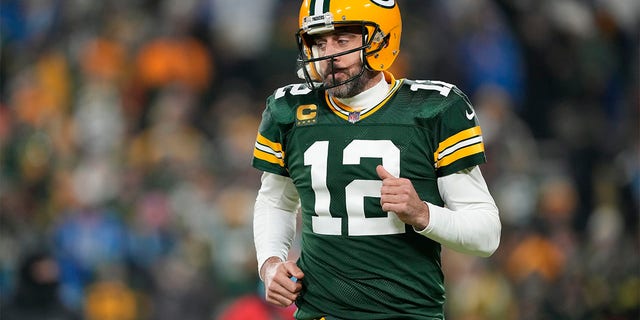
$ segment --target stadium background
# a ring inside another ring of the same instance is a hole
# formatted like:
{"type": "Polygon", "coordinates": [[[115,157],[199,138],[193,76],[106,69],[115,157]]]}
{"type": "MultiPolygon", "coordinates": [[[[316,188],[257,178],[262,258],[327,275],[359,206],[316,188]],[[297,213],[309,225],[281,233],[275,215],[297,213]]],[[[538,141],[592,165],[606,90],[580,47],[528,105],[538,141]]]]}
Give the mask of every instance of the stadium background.
{"type": "MultiPolygon", "coordinates": [[[[253,144],[265,98],[278,87],[297,81],[294,72],[298,1],[272,0],[108,0],[1,0],[0,9],[0,303],[10,306],[23,283],[21,266],[28,255],[43,251],[55,257],[59,292],[62,303],[87,319],[215,319],[236,300],[259,293],[251,229],[252,206],[260,176],[250,165],[253,144]]],[[[401,57],[392,70],[399,77],[441,80],[456,84],[471,97],[483,127],[488,163],[481,168],[501,211],[503,227],[501,247],[490,259],[478,259],[444,250],[443,260],[448,292],[447,316],[451,319],[637,319],[640,314],[640,264],[638,222],[640,198],[638,50],[639,3],[632,0],[410,1],[400,1],[404,25],[401,57]]]]}

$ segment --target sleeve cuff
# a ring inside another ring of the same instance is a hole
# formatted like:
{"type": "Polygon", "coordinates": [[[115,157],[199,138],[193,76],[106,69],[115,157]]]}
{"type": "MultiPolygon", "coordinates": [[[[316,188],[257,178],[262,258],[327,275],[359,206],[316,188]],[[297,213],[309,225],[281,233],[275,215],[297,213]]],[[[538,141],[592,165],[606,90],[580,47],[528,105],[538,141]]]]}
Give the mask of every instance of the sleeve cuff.
{"type": "Polygon", "coordinates": [[[414,228],[415,232],[424,236],[428,235],[435,229],[444,224],[445,219],[445,215],[448,214],[445,208],[439,207],[428,202],[424,201],[424,203],[428,206],[429,210],[429,223],[425,229],[421,230],[417,230],[414,228]]]}

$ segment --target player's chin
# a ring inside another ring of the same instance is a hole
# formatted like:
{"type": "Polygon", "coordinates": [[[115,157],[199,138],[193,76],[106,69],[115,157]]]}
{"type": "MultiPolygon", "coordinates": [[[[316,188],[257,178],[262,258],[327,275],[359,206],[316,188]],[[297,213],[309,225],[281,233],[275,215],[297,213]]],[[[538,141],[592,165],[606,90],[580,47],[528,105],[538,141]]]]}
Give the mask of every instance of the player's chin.
{"type": "Polygon", "coordinates": [[[337,98],[349,98],[353,96],[354,95],[352,92],[351,88],[348,83],[334,87],[330,88],[327,91],[329,94],[337,98]]]}

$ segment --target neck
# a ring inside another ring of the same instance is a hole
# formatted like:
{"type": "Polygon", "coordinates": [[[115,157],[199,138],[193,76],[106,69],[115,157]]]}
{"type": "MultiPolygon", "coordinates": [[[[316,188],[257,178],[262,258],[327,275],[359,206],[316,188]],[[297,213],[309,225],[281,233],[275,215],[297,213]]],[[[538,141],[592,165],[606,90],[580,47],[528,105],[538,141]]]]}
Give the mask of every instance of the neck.
{"type": "Polygon", "coordinates": [[[386,82],[384,75],[381,71],[378,76],[376,81],[371,81],[375,84],[371,87],[360,93],[352,97],[346,98],[334,98],[342,103],[349,106],[355,110],[359,111],[365,109],[372,107],[380,103],[387,95],[389,91],[390,84],[386,82]]]}

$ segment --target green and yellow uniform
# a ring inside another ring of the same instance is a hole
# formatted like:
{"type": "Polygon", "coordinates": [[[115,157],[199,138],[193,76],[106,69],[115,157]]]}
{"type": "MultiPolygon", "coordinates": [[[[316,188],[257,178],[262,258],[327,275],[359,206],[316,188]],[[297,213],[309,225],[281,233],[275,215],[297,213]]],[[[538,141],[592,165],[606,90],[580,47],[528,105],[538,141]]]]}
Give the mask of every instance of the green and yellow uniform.
{"type": "Polygon", "coordinates": [[[440,256],[441,245],[415,232],[412,227],[403,223],[393,213],[381,211],[380,200],[381,181],[374,168],[381,163],[391,174],[411,180],[421,199],[439,206],[445,205],[438,192],[437,178],[483,163],[485,159],[482,137],[473,109],[464,94],[453,85],[436,81],[395,80],[386,72],[391,88],[387,97],[378,105],[358,113],[330,97],[323,91],[311,91],[303,84],[290,85],[279,89],[268,98],[254,151],[253,166],[261,170],[289,177],[293,180],[301,200],[302,224],[302,248],[298,264],[305,274],[302,294],[296,302],[298,309],[295,317],[303,319],[329,315],[346,319],[443,319],[444,285],[440,256]]]}

